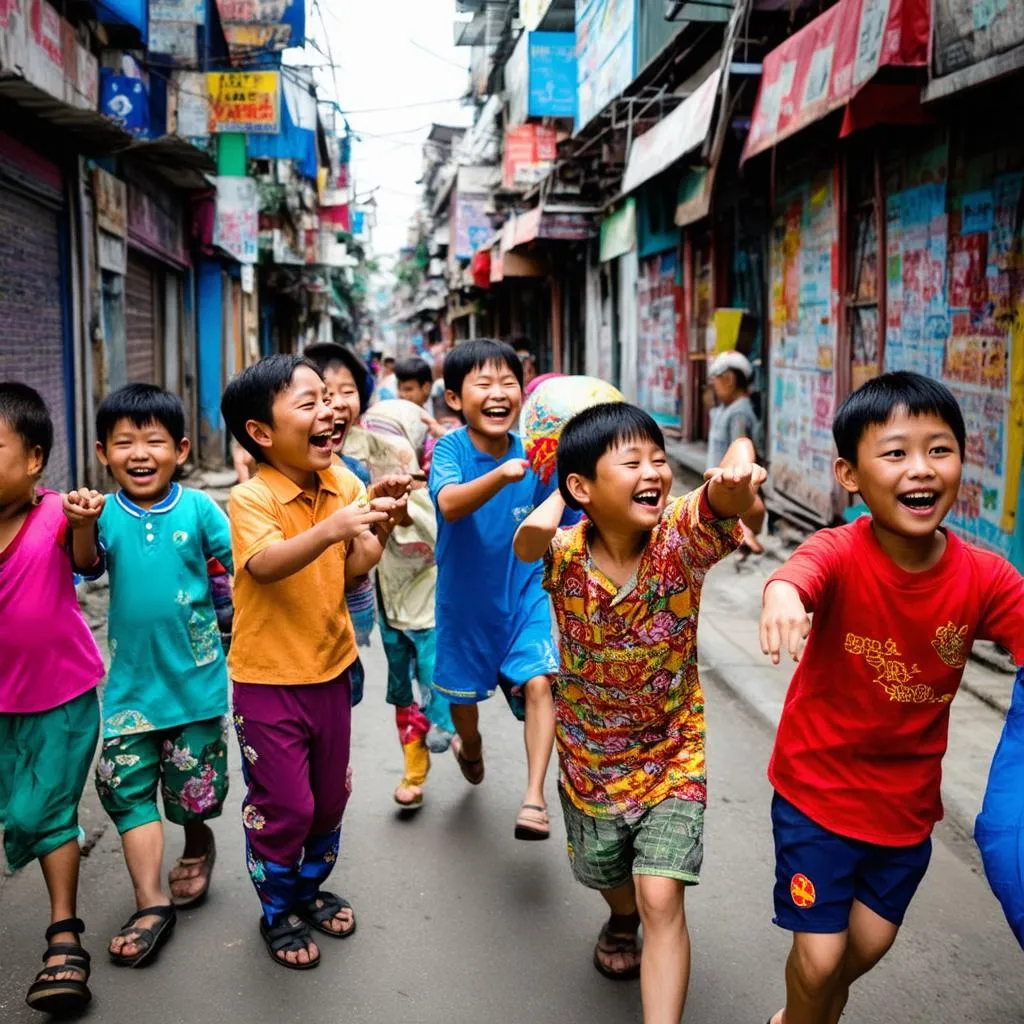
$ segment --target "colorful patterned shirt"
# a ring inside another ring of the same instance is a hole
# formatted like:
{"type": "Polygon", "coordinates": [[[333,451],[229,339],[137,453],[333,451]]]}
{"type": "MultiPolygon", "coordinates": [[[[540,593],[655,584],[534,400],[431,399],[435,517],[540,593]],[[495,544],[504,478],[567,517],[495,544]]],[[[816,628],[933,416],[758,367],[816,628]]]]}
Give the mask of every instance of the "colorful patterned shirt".
{"type": "Polygon", "coordinates": [[[636,818],[671,796],[702,803],[706,802],[704,698],[697,671],[696,643],[698,603],[705,573],[742,541],[737,519],[716,520],[702,488],[671,502],[653,532],[633,577],[620,589],[595,566],[589,550],[587,521],[559,531],[545,559],[544,584],[552,596],[561,642],[561,665],[555,688],[556,725],[562,784],[571,802],[594,818],[636,818]]]}

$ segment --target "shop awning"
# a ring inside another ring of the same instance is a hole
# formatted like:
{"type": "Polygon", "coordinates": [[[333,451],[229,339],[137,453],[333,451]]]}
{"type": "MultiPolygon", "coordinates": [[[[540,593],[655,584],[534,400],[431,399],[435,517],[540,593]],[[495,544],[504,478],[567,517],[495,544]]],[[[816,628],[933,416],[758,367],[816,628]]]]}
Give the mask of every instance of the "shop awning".
{"type": "Polygon", "coordinates": [[[847,107],[841,135],[871,123],[903,123],[912,118],[920,119],[919,104],[908,106],[908,93],[920,94],[921,82],[888,83],[871,82],[882,67],[927,68],[930,30],[930,0],[841,0],[767,55],[764,61],[762,79],[743,156],[744,160],[773,146],[835,110],[847,107]]]}
{"type": "Polygon", "coordinates": [[[669,167],[688,153],[702,145],[710,131],[721,74],[720,68],[715,68],[699,87],[666,117],[632,143],[622,186],[622,193],[628,194],[669,167]]]}
{"type": "Polygon", "coordinates": [[[594,218],[595,211],[588,209],[565,210],[540,206],[530,211],[510,218],[514,225],[512,229],[511,244],[503,245],[508,250],[536,240],[557,241],[584,241],[595,235],[594,218]]]}

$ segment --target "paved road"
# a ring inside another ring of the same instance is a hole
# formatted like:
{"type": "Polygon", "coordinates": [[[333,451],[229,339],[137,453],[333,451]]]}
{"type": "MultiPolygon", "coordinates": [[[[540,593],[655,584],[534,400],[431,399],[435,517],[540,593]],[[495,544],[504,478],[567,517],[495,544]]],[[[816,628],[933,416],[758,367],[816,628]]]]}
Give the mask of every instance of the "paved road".
{"type": "MultiPolygon", "coordinates": [[[[88,925],[87,943],[96,957],[90,1021],[106,1024],[211,1024],[229,1021],[370,1024],[442,1024],[566,1022],[605,1024],[639,1021],[638,988],[604,981],[589,962],[602,915],[599,899],[572,883],[556,816],[556,838],[545,844],[515,843],[511,828],[523,777],[520,733],[504,705],[493,700],[483,715],[488,763],[487,782],[475,791],[464,784],[450,755],[437,759],[425,809],[413,821],[399,821],[389,796],[401,773],[398,745],[382,695],[382,658],[379,647],[368,655],[369,695],[356,714],[355,793],[347,815],[342,860],[332,881],[357,907],[359,932],[343,944],[324,939],[324,963],[312,974],[290,973],[271,964],[256,931],[257,908],[241,859],[238,806],[242,790],[236,763],[230,812],[216,824],[221,853],[208,906],[181,918],[175,938],[155,966],[137,971],[115,969],[102,954],[106,940],[131,910],[129,885],[112,830],[102,832],[84,865],[82,911],[88,925]]],[[[779,1004],[786,939],[770,922],[772,867],[768,785],[763,776],[771,741],[764,726],[710,679],[708,689],[712,806],[709,815],[704,881],[688,904],[695,949],[694,977],[686,1020],[706,1024],[761,1024],[779,1004]]],[[[962,852],[938,842],[932,868],[895,953],[856,995],[846,1018],[853,1024],[948,1021],[1005,1024],[1024,1020],[1024,974],[1021,958],[986,887],[962,852]]],[[[22,1005],[24,991],[41,951],[38,921],[45,902],[41,880],[33,869],[7,881],[0,893],[0,1022],[14,1024],[41,1019],[22,1005]]],[[[104,821],[91,795],[84,815],[92,836],[104,821]]]]}

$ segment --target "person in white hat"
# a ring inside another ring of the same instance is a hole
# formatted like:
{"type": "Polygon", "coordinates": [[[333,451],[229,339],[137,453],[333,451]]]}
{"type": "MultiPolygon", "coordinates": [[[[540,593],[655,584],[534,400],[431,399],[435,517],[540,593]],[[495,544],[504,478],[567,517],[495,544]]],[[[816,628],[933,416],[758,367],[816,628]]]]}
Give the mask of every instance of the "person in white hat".
{"type": "MultiPolygon", "coordinates": [[[[719,466],[731,444],[742,436],[751,440],[759,457],[762,449],[760,442],[760,424],[749,396],[749,390],[753,377],[753,368],[746,356],[734,349],[719,353],[708,366],[708,378],[717,403],[710,411],[707,467],[709,471],[719,466]]],[[[754,505],[742,518],[744,537],[743,551],[744,557],[750,553],[762,554],[764,549],[758,538],[764,524],[765,510],[762,501],[759,496],[754,505]]]]}

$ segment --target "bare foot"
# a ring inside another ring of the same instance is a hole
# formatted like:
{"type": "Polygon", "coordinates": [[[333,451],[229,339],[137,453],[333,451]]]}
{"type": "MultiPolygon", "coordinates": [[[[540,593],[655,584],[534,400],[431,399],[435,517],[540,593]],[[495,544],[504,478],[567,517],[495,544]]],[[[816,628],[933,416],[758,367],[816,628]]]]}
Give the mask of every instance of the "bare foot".
{"type": "Polygon", "coordinates": [[[423,801],[423,789],[421,786],[409,784],[403,780],[396,789],[394,793],[394,799],[396,803],[405,808],[409,809],[421,806],[423,801]]]}

